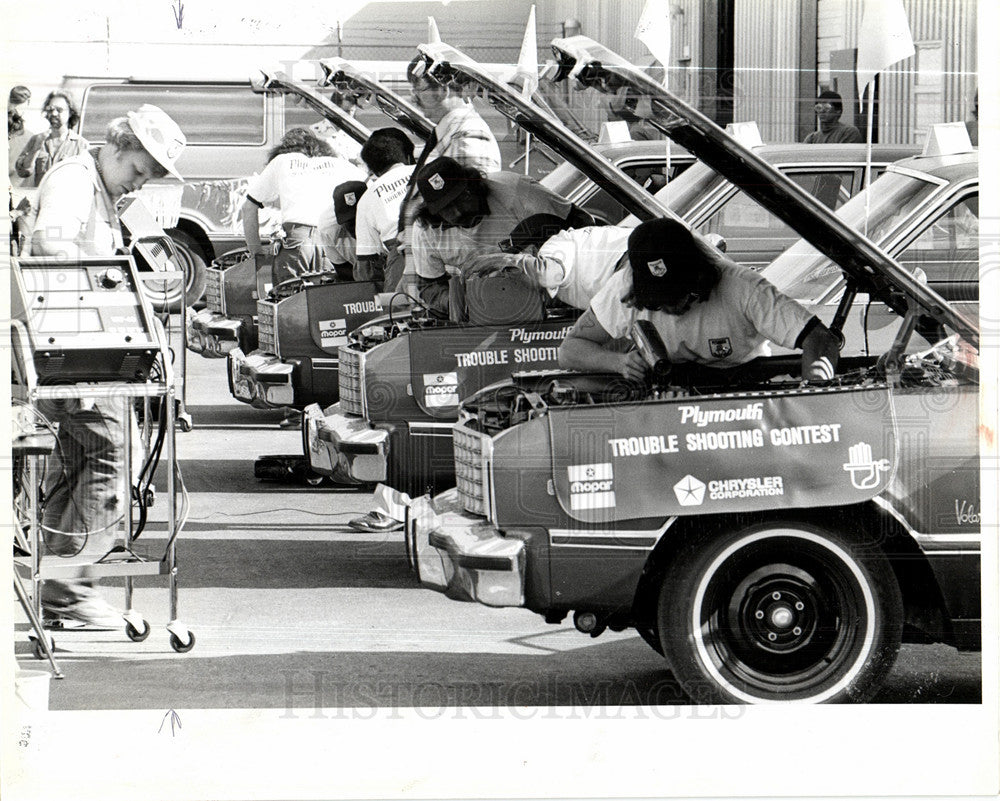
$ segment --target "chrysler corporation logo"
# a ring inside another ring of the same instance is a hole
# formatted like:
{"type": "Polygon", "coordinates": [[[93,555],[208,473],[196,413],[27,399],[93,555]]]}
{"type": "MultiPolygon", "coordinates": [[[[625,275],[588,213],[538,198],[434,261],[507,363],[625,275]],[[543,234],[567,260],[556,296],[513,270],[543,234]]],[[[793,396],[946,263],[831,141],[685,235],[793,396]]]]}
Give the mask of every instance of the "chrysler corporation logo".
{"type": "Polygon", "coordinates": [[[706,488],[706,484],[689,474],[676,483],[673,488],[676,496],[681,506],[696,506],[703,504],[706,488]]]}

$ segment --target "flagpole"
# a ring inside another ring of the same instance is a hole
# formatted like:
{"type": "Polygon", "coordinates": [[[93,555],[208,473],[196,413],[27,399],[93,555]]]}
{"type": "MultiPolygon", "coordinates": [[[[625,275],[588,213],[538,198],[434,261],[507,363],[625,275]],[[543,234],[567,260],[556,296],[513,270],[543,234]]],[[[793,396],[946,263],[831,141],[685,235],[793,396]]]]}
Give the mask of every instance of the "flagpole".
{"type": "Polygon", "coordinates": [[[866,157],[864,187],[865,189],[865,209],[863,233],[866,237],[868,234],[868,223],[870,208],[870,192],[866,190],[871,186],[872,149],[874,105],[874,96],[875,84],[874,79],[868,85],[868,112],[866,125],[867,129],[867,134],[866,157]]]}

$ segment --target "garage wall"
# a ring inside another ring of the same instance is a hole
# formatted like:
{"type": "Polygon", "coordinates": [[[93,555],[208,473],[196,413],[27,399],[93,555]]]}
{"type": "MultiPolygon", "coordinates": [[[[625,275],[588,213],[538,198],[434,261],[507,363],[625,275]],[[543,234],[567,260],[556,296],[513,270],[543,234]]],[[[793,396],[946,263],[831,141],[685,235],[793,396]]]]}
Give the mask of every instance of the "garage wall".
{"type": "Polygon", "coordinates": [[[763,140],[769,143],[793,142],[797,140],[796,121],[800,92],[799,58],[801,3],[813,0],[738,0],[736,7],[735,70],[734,121],[757,121],[763,140]]]}

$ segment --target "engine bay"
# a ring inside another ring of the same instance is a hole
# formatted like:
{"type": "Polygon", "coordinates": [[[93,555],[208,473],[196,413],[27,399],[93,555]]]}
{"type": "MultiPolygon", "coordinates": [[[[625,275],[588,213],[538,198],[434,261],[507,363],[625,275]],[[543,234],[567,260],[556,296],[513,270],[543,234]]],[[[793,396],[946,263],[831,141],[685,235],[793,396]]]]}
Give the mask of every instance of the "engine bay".
{"type": "Polygon", "coordinates": [[[801,359],[796,356],[763,357],[733,368],[716,368],[691,363],[674,365],[667,379],[661,383],[630,381],[616,374],[563,371],[543,371],[514,373],[510,382],[485,388],[462,404],[460,422],[463,426],[491,436],[527,420],[545,415],[551,408],[561,407],[632,404],[693,397],[725,397],[792,392],[822,392],[834,389],[890,386],[899,389],[950,387],[978,383],[978,368],[959,346],[960,340],[954,336],[943,340],[927,350],[907,355],[896,365],[884,357],[847,357],[840,360],[837,373],[832,380],[824,382],[803,382],[799,376],[801,359]]]}

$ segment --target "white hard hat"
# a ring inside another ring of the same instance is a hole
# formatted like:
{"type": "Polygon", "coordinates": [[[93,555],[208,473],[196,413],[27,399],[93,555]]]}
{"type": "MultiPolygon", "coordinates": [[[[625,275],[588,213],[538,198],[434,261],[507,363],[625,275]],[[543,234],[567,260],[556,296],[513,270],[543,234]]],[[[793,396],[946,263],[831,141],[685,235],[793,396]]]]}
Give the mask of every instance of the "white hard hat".
{"type": "Polygon", "coordinates": [[[150,155],[174,177],[182,181],[182,177],[175,168],[175,163],[186,145],[186,137],[171,117],[158,107],[150,104],[144,104],[136,111],[130,111],[127,115],[128,122],[133,132],[150,155]]]}

